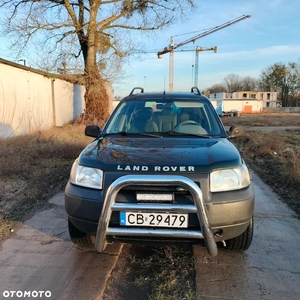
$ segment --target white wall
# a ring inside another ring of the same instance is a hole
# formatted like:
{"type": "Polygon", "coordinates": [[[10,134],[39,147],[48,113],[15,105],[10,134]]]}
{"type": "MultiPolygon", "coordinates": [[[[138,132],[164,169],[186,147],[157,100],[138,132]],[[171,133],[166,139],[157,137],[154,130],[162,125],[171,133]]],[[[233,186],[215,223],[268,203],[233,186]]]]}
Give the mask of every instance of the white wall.
{"type": "Polygon", "coordinates": [[[72,120],[76,120],[83,112],[85,107],[84,99],[85,87],[71,83],[63,80],[57,79],[53,80],[52,78],[51,82],[53,91],[54,99],[52,100],[53,106],[53,120],[54,126],[62,126],[72,120]]]}
{"type": "Polygon", "coordinates": [[[229,111],[233,109],[237,110],[241,113],[243,112],[247,112],[245,108],[251,106],[252,113],[261,113],[263,109],[263,101],[261,100],[251,100],[247,99],[249,100],[225,100],[224,103],[224,111],[229,111]]]}
{"type": "Polygon", "coordinates": [[[241,113],[261,113],[264,107],[276,107],[277,92],[260,92],[238,91],[240,92],[228,93],[223,92],[210,95],[210,99],[215,109],[218,105],[222,106],[222,110],[226,112],[233,110],[237,110],[241,113]]]}
{"type": "MultiPolygon", "coordinates": [[[[67,123],[78,118],[84,112],[85,106],[84,98],[85,90],[84,86],[75,84],[56,78],[52,75],[1,59],[0,60],[0,138],[5,138],[13,136],[31,133],[50,128],[54,126],[62,126],[67,123]]],[[[106,81],[105,85],[110,100],[111,110],[112,106],[112,88],[110,83],[106,81]]]]}
{"type": "Polygon", "coordinates": [[[51,81],[45,77],[26,70],[15,68],[11,66],[0,63],[0,137],[6,137],[14,135],[19,135],[32,132],[41,129],[41,130],[53,126],[53,118],[51,90],[51,81]]]}
{"type": "Polygon", "coordinates": [[[240,113],[247,113],[247,107],[251,106],[251,112],[254,113],[261,113],[263,110],[263,101],[259,100],[249,100],[249,99],[244,101],[242,100],[233,100],[225,99],[227,100],[216,99],[212,99],[211,102],[215,109],[218,105],[222,106],[222,110],[226,112],[228,112],[232,110],[236,110],[240,113]]]}

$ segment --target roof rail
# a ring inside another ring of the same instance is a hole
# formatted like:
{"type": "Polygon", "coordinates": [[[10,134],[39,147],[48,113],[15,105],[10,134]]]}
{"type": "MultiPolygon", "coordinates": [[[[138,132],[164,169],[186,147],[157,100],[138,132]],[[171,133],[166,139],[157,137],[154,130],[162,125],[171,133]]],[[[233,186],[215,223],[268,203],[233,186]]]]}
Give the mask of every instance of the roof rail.
{"type": "Polygon", "coordinates": [[[198,88],[199,87],[193,86],[191,89],[191,93],[195,94],[196,95],[201,95],[201,93],[198,88]]]}
{"type": "Polygon", "coordinates": [[[140,90],[140,93],[144,93],[144,88],[140,87],[136,87],[134,88],[133,88],[129,95],[133,95],[135,91],[136,90],[140,90]]]}

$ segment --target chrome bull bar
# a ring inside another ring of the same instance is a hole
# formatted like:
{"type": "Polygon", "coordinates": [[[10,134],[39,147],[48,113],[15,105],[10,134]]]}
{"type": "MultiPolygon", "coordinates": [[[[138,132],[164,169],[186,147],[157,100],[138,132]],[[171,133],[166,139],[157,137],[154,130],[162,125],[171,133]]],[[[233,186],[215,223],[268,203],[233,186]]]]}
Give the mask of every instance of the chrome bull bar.
{"type": "Polygon", "coordinates": [[[105,250],[107,243],[106,236],[133,236],[156,237],[164,237],[187,238],[204,239],[208,253],[212,256],[216,256],[218,252],[217,246],[208,219],[206,207],[203,199],[203,195],[201,190],[193,181],[186,177],[177,175],[125,175],[114,181],[108,188],[99,220],[97,229],[95,247],[99,253],[105,250]],[[155,212],[164,211],[186,213],[197,213],[201,229],[201,231],[182,230],[170,229],[155,229],[147,228],[143,229],[129,228],[109,227],[109,222],[111,217],[112,211],[137,211],[139,210],[155,212]],[[149,203],[145,204],[125,203],[115,203],[118,192],[124,187],[129,185],[158,186],[170,186],[179,185],[183,186],[189,190],[194,201],[194,205],[178,205],[166,204],[162,205],[149,203]]]}

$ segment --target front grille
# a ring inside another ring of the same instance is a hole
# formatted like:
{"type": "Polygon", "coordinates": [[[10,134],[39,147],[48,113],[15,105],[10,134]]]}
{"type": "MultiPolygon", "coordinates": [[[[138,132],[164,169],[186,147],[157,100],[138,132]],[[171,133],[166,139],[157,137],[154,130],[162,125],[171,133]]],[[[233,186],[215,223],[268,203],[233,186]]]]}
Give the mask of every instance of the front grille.
{"type": "MultiPolygon", "coordinates": [[[[136,193],[147,193],[152,194],[167,193],[174,194],[172,203],[177,204],[192,204],[193,200],[192,196],[189,190],[182,186],[139,186],[131,185],[121,189],[118,194],[116,200],[117,203],[134,203],[138,202],[136,198],[136,193]]],[[[197,182],[195,182],[199,188],[200,184],[197,182]]],[[[165,201],[160,201],[160,203],[165,203],[165,201]]],[[[155,203],[159,203],[159,201],[155,201],[155,203]]],[[[147,202],[146,200],[142,202],[147,202]]],[[[153,201],[148,201],[151,203],[153,201]]]]}

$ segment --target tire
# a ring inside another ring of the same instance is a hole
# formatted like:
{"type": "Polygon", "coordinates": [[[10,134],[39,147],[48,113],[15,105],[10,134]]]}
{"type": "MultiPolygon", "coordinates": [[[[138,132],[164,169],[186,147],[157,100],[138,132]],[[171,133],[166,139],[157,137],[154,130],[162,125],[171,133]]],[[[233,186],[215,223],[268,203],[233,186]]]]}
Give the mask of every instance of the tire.
{"type": "Polygon", "coordinates": [[[87,246],[94,245],[95,243],[95,237],[92,235],[83,232],[74,226],[72,222],[68,218],[68,224],[69,234],[71,239],[73,243],[78,245],[87,246]]]}
{"type": "Polygon", "coordinates": [[[240,235],[239,236],[232,239],[226,240],[226,244],[225,248],[229,250],[238,251],[242,251],[247,250],[250,246],[252,241],[253,235],[253,216],[250,221],[249,225],[245,231],[240,235]]]}

